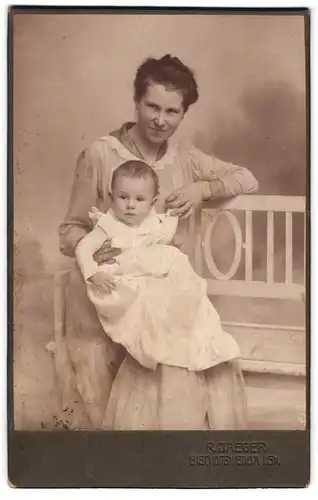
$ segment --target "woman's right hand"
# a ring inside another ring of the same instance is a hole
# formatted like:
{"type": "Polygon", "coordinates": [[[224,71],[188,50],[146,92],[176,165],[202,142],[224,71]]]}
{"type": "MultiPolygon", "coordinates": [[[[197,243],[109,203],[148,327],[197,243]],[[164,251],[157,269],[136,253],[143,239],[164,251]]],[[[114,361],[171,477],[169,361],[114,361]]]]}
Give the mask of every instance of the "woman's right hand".
{"type": "Polygon", "coordinates": [[[99,265],[105,263],[112,264],[116,262],[115,257],[119,255],[122,251],[120,248],[115,248],[111,246],[111,241],[109,237],[103,244],[99,250],[94,254],[94,259],[99,265]]]}

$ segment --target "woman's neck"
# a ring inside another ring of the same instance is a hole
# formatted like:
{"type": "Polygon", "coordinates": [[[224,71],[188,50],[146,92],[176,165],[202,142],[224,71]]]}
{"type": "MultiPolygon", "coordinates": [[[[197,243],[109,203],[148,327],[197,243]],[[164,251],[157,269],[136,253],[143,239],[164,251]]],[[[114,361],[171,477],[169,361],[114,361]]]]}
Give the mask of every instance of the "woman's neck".
{"type": "Polygon", "coordinates": [[[137,123],[130,128],[129,133],[134,143],[136,148],[141,155],[145,161],[151,165],[158,159],[159,152],[162,145],[154,145],[145,140],[140,132],[137,123]]]}

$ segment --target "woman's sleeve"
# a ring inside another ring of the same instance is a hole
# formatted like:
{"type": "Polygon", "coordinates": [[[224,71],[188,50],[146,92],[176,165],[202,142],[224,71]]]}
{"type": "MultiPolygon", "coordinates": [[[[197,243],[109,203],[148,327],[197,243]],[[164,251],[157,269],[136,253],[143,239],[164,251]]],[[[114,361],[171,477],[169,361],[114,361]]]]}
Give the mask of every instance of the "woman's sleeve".
{"type": "Polygon", "coordinates": [[[107,238],[107,235],[103,229],[96,225],[93,230],[84,236],[79,242],[75,250],[75,255],[80,268],[82,273],[85,280],[89,279],[94,274],[98,271],[99,267],[94,258],[95,253],[102,245],[107,238]]]}
{"type": "Polygon", "coordinates": [[[92,228],[93,224],[89,217],[89,211],[92,207],[97,205],[99,196],[99,177],[101,158],[97,147],[94,144],[82,152],[79,157],[76,165],[68,210],[66,216],[59,228],[60,250],[63,254],[70,257],[74,257],[75,249],[78,243],[92,228]]]}
{"type": "Polygon", "coordinates": [[[259,187],[258,182],[252,173],[246,168],[229,163],[212,156],[205,154],[193,146],[189,152],[193,177],[194,181],[204,181],[204,200],[208,200],[223,197],[229,197],[241,194],[249,194],[257,192],[259,187]]]}

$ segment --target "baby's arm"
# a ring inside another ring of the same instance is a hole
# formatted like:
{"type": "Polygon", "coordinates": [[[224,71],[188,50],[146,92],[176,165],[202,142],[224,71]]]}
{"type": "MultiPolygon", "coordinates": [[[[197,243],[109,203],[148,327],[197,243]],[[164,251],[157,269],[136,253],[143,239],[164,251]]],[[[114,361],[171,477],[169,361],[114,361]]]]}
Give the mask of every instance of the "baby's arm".
{"type": "Polygon", "coordinates": [[[106,232],[97,225],[96,225],[91,232],[86,235],[78,244],[75,251],[75,255],[83,276],[85,280],[94,283],[96,286],[104,291],[110,291],[116,287],[112,276],[104,271],[99,270],[99,266],[95,261],[93,257],[95,253],[102,245],[107,237],[106,232]]]}

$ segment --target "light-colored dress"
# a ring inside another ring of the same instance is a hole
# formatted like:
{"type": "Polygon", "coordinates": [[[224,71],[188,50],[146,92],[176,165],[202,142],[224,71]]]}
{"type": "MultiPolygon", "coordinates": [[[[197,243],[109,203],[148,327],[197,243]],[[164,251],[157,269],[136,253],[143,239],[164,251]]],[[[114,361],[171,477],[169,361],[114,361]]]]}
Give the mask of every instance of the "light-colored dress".
{"type": "MultiPolygon", "coordinates": [[[[87,296],[85,281],[75,261],[66,291],[66,342],[75,381],[75,396],[70,395],[67,406],[73,410],[71,428],[144,429],[239,429],[246,425],[244,386],[240,369],[235,361],[223,363],[204,371],[192,372],[186,369],[159,364],[155,371],[144,368],[121,347],[106,336],[97,316],[95,308],[87,296]]],[[[127,130],[132,124],[124,124],[120,130],[97,140],[80,155],[76,168],[68,212],[60,228],[60,247],[63,254],[73,257],[78,241],[94,227],[88,215],[92,205],[105,213],[110,207],[109,188],[112,172],[123,162],[140,157],[130,140],[127,130]]],[[[205,154],[188,144],[174,143],[171,139],[162,155],[153,167],[158,175],[161,188],[161,195],[157,207],[160,212],[164,197],[183,185],[199,180],[210,181],[211,199],[257,191],[258,184],[251,172],[244,168],[224,162],[205,154]]],[[[177,244],[186,254],[189,250],[188,221],[183,221],[178,227],[176,238],[177,244]]]]}
{"type": "Polygon", "coordinates": [[[206,281],[197,275],[190,264],[188,257],[178,249],[170,245],[177,229],[178,219],[167,214],[158,214],[154,209],[138,227],[131,227],[118,220],[111,209],[105,214],[99,214],[95,228],[79,242],[76,251],[77,260],[87,283],[87,293],[97,311],[100,322],[106,334],[115,342],[121,344],[132,357],[143,367],[153,370],[160,364],[185,368],[191,371],[200,371],[239,357],[240,352],[237,344],[229,334],[223,332],[219,316],[208,298],[206,281]],[[114,264],[105,264],[98,266],[92,257],[108,236],[113,245],[123,250],[114,264]],[[116,289],[108,293],[101,291],[89,280],[97,271],[112,275],[116,283],[116,289]]]}

